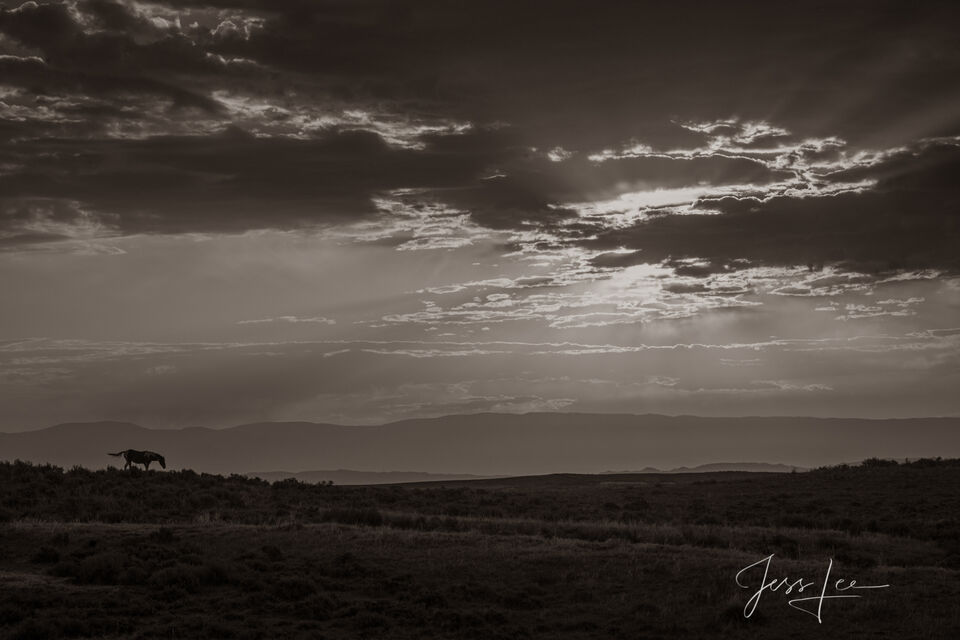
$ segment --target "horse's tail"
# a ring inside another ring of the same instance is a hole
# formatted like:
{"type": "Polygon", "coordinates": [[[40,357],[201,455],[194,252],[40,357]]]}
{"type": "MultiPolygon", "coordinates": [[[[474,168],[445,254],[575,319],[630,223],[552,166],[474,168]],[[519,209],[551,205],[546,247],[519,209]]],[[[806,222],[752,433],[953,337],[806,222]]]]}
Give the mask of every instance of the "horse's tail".
{"type": "Polygon", "coordinates": [[[108,451],[108,455],[117,457],[122,455],[126,452],[124,451],[119,451],[121,452],[113,453],[109,453],[108,451]]]}

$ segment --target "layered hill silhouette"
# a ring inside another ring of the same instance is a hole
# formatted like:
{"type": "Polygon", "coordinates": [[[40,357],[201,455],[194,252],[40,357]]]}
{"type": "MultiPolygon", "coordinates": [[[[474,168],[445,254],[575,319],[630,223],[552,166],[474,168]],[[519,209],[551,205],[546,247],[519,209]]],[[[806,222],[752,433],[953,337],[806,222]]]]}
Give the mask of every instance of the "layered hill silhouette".
{"type": "Polygon", "coordinates": [[[628,469],[692,467],[727,460],[759,461],[806,468],[872,458],[960,457],[960,418],[926,418],[881,420],[766,417],[725,418],[649,415],[556,413],[507,414],[487,413],[401,421],[378,426],[348,426],[302,422],[257,423],[228,428],[149,429],[123,422],[68,423],[30,432],[0,433],[0,458],[100,468],[117,463],[106,452],[129,448],[159,451],[166,456],[169,469],[188,468],[209,473],[246,473],[256,470],[350,469],[365,471],[415,471],[420,473],[497,476],[554,473],[599,473],[615,469],[628,469]]]}
{"type": "Polygon", "coordinates": [[[605,472],[611,474],[634,473],[701,473],[724,472],[745,472],[784,473],[806,471],[810,468],[794,465],[749,462],[733,463],[718,462],[698,465],[692,467],[682,466],[669,469],[661,469],[653,467],[647,467],[638,471],[629,470],[605,472]]]}

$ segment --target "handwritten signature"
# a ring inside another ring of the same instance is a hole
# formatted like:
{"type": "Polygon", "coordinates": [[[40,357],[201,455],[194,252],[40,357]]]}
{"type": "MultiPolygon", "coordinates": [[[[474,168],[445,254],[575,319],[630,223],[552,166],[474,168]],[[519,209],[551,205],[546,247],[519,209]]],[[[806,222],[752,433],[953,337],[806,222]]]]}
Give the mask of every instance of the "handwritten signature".
{"type": "MultiPolygon", "coordinates": [[[[756,589],[744,607],[744,617],[749,618],[755,612],[762,596],[766,590],[774,594],[782,589],[782,594],[789,595],[795,592],[800,594],[817,586],[816,582],[802,577],[794,579],[770,577],[770,566],[775,554],[770,555],[741,569],[735,577],[737,585],[744,589],[756,589]],[[740,578],[752,569],[758,569],[763,567],[763,576],[758,588],[744,583],[740,578]]],[[[818,595],[794,598],[788,601],[788,606],[813,616],[822,624],[822,611],[824,601],[829,599],[858,598],[863,596],[853,593],[845,593],[850,591],[888,588],[891,585],[859,585],[855,579],[839,578],[832,582],[830,576],[834,563],[831,557],[818,595]],[[832,591],[828,593],[832,585],[832,591]]]]}

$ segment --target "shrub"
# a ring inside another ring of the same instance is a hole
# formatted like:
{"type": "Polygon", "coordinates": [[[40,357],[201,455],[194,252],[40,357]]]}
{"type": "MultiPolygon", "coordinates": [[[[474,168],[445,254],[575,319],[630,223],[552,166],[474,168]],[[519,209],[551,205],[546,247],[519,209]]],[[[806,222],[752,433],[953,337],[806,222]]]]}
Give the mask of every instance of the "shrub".
{"type": "Polygon", "coordinates": [[[231,575],[229,569],[222,564],[213,562],[215,563],[205,563],[196,569],[199,580],[201,584],[211,586],[217,586],[231,583],[231,575]]]}
{"type": "Polygon", "coordinates": [[[43,640],[60,638],[60,629],[50,621],[33,619],[31,618],[21,623],[9,636],[10,640],[43,640]]]}
{"type": "Polygon", "coordinates": [[[124,567],[124,558],[121,554],[112,552],[97,554],[85,558],[75,565],[75,572],[73,576],[79,584],[93,584],[114,585],[119,583],[119,579],[124,567]]]}
{"type": "Polygon", "coordinates": [[[837,553],[835,559],[838,564],[856,567],[856,568],[865,569],[876,567],[878,563],[877,559],[871,554],[854,551],[842,551],[837,553]]]}
{"type": "Polygon", "coordinates": [[[898,462],[895,460],[872,457],[862,461],[861,465],[865,467],[885,467],[898,466],[898,462]]]}
{"type": "Polygon", "coordinates": [[[781,534],[775,534],[770,540],[770,544],[779,554],[792,559],[799,559],[800,542],[797,540],[781,534]]]}
{"type": "Polygon", "coordinates": [[[139,567],[130,567],[121,572],[119,578],[119,582],[124,585],[136,586],[137,585],[142,585],[148,582],[149,578],[148,572],[139,567]]]}
{"type": "Polygon", "coordinates": [[[172,530],[166,527],[160,527],[159,529],[151,533],[149,537],[152,540],[162,544],[169,544],[175,542],[177,539],[172,530]]]}
{"type": "Polygon", "coordinates": [[[69,544],[69,534],[66,532],[61,532],[53,535],[50,540],[50,543],[57,546],[65,546],[69,544]]]}
{"type": "Polygon", "coordinates": [[[202,586],[217,586],[227,584],[231,582],[230,572],[222,565],[218,563],[206,563],[195,565],[179,563],[159,570],[149,577],[148,583],[158,589],[181,589],[191,593],[195,592],[202,586]]]}
{"type": "Polygon", "coordinates": [[[38,551],[30,560],[34,563],[57,563],[60,559],[60,554],[56,550],[46,546],[42,546],[38,551]]]}
{"type": "Polygon", "coordinates": [[[316,592],[316,586],[309,580],[302,578],[288,578],[280,581],[276,584],[273,590],[275,595],[282,600],[291,601],[300,600],[316,592]]]}
{"type": "Polygon", "coordinates": [[[262,551],[267,558],[271,561],[278,561],[282,560],[284,556],[281,550],[277,546],[273,545],[265,545],[262,547],[262,551]]]}
{"type": "Polygon", "coordinates": [[[324,512],[321,519],[325,522],[334,522],[342,524],[372,526],[379,526],[383,525],[384,521],[383,515],[376,509],[372,508],[365,508],[361,509],[353,508],[343,508],[341,509],[331,509],[324,512]]]}
{"type": "Polygon", "coordinates": [[[0,626],[9,626],[20,622],[23,618],[23,611],[19,608],[11,604],[4,604],[0,609],[0,626]]]}
{"type": "Polygon", "coordinates": [[[167,589],[168,588],[183,589],[189,592],[195,592],[199,586],[201,581],[199,576],[195,568],[188,565],[178,564],[174,566],[162,569],[154,573],[150,578],[149,583],[155,587],[167,589]]]}

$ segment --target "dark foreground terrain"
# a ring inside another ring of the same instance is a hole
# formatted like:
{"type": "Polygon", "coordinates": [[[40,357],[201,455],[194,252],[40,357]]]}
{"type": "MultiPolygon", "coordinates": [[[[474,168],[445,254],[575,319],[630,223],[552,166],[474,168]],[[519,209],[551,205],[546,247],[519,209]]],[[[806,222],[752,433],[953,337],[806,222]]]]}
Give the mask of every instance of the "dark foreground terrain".
{"type": "Polygon", "coordinates": [[[960,628],[960,462],[930,460],[898,465],[880,463],[791,474],[563,475],[402,486],[341,487],[173,472],[70,471],[21,463],[0,463],[0,637],[9,638],[580,638],[807,638],[812,637],[957,638],[960,628]],[[799,594],[765,593],[751,619],[743,618],[744,605],[761,581],[762,567],[744,574],[751,589],[737,587],[735,573],[773,553],[769,578],[787,576],[817,583],[802,594],[818,596],[829,561],[833,561],[829,593],[838,577],[889,588],[859,591],[861,598],[824,600],[821,621],[786,604],[799,594]]]}

